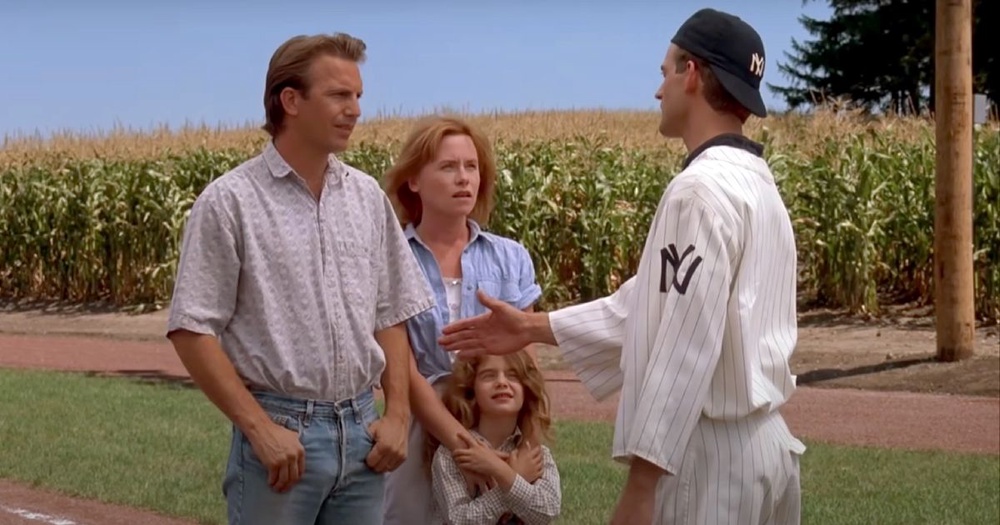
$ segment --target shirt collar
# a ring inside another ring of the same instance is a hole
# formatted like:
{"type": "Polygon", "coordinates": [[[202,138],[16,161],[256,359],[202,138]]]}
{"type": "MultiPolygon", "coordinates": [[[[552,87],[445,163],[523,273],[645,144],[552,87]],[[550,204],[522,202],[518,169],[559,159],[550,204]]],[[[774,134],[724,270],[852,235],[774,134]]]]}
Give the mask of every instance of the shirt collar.
{"type": "MultiPolygon", "coordinates": [[[[475,220],[471,219],[467,219],[467,223],[470,229],[470,233],[469,246],[479,239],[490,241],[488,237],[482,234],[482,230],[479,224],[475,220]]],[[[421,244],[424,244],[417,233],[414,224],[411,222],[406,225],[404,229],[404,234],[408,240],[415,240],[421,244]]]]}
{"type": "MultiPolygon", "coordinates": [[[[276,178],[283,178],[295,171],[286,161],[274,145],[273,140],[268,140],[263,152],[263,158],[270,171],[272,176],[276,178]]],[[[347,174],[346,166],[334,155],[329,155],[326,173],[328,180],[337,181],[343,176],[347,174]]]]}
{"type": "Polygon", "coordinates": [[[682,169],[686,169],[698,156],[705,152],[708,148],[716,146],[728,146],[741,149],[759,157],[763,155],[763,145],[750,139],[745,136],[733,133],[725,133],[716,136],[708,140],[690,152],[683,162],[682,169]]]}
{"type": "MultiPolygon", "coordinates": [[[[522,437],[522,432],[519,426],[516,426],[513,433],[502,443],[500,449],[513,448],[520,444],[522,437]]],[[[469,431],[475,437],[479,439],[483,442],[489,445],[489,441],[481,434],[480,434],[476,428],[469,431]]]]}

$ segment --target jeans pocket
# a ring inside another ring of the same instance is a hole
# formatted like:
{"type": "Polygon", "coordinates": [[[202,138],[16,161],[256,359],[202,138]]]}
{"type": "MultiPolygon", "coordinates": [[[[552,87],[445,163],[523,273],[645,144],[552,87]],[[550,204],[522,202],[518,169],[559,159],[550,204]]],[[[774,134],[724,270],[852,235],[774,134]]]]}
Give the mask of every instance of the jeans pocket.
{"type": "MultiPolygon", "coordinates": [[[[274,423],[288,430],[296,432],[300,443],[302,442],[302,427],[300,418],[289,414],[269,411],[265,408],[269,419],[274,423]]],[[[249,459],[260,462],[247,435],[241,432],[243,444],[244,455],[249,459]]]]}
{"type": "Polygon", "coordinates": [[[374,402],[367,402],[358,407],[361,414],[361,422],[362,430],[368,439],[374,442],[375,437],[371,431],[371,425],[375,422],[379,420],[379,415],[377,412],[374,402]]]}
{"type": "Polygon", "coordinates": [[[268,413],[269,416],[272,422],[288,430],[295,431],[301,438],[301,421],[299,417],[281,413],[268,413]]]}

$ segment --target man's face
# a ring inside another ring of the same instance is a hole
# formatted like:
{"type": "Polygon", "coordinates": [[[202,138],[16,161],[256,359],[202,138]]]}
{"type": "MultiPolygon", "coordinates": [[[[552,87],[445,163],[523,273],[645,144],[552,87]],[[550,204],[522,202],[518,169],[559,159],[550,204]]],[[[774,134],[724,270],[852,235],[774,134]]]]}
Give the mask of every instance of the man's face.
{"type": "Polygon", "coordinates": [[[659,126],[660,134],[668,138],[680,137],[685,125],[687,114],[686,90],[685,85],[689,81],[688,76],[693,71],[677,72],[677,61],[678,49],[675,45],[671,44],[660,67],[663,80],[655,95],[660,102],[661,118],[659,126]]]}
{"type": "Polygon", "coordinates": [[[300,129],[300,136],[328,152],[339,154],[346,150],[353,130],[361,113],[359,100],[362,95],[362,82],[358,64],[349,60],[328,55],[321,55],[314,60],[309,69],[309,90],[306,96],[295,97],[294,108],[294,124],[300,129]]]}

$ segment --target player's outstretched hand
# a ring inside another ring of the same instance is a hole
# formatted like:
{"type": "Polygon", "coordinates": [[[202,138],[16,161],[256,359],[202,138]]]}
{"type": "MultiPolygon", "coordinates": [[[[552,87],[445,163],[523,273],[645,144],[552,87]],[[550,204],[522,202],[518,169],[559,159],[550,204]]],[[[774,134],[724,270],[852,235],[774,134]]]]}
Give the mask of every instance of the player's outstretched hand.
{"type": "Polygon", "coordinates": [[[494,298],[479,290],[476,295],[479,301],[490,310],[481,315],[456,321],[444,327],[439,343],[446,351],[457,351],[459,359],[468,359],[485,354],[502,355],[512,353],[522,349],[531,342],[526,329],[527,321],[527,314],[503,301],[494,298]]]}

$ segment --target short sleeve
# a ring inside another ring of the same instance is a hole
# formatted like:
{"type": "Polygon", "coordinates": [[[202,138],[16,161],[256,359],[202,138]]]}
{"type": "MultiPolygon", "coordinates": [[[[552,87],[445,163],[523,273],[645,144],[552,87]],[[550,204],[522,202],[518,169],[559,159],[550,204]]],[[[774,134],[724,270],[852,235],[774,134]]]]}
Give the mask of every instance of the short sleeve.
{"type": "Polygon", "coordinates": [[[240,249],[240,227],[221,187],[211,183],[194,202],[184,228],[184,233],[170,307],[167,330],[168,335],[177,330],[184,330],[207,335],[220,336],[228,324],[235,310],[239,277],[241,268],[240,249]]]}
{"type": "Polygon", "coordinates": [[[381,330],[400,323],[434,306],[435,301],[426,279],[413,253],[387,196],[380,191],[381,203],[384,211],[383,232],[379,256],[381,260],[378,273],[378,285],[375,330],[381,330]]]}
{"type": "Polygon", "coordinates": [[[518,279],[519,297],[514,306],[522,310],[536,303],[540,298],[542,294],[542,290],[536,279],[536,274],[534,265],[530,254],[524,246],[518,243],[516,251],[517,255],[518,279]]]}

